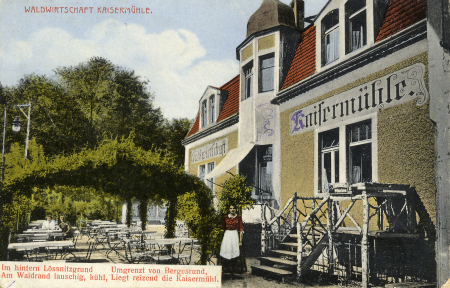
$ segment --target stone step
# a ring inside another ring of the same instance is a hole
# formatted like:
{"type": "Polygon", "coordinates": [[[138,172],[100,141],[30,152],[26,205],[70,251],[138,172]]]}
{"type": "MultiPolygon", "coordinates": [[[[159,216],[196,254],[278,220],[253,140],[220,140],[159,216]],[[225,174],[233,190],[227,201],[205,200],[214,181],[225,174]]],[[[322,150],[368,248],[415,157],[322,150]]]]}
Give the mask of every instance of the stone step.
{"type": "Polygon", "coordinates": [[[292,280],[293,276],[294,278],[294,273],[292,272],[281,269],[276,268],[262,265],[252,265],[251,268],[251,273],[254,275],[259,275],[265,277],[269,277],[281,279],[281,280],[284,284],[286,278],[287,279],[292,280]]]}
{"type": "Polygon", "coordinates": [[[285,259],[278,258],[274,257],[261,257],[260,260],[264,261],[268,261],[273,262],[279,264],[292,266],[296,266],[297,264],[297,262],[285,259]]]}
{"type": "MultiPolygon", "coordinates": [[[[313,235],[309,234],[307,236],[308,239],[312,239],[314,235],[314,238],[318,239],[318,238],[322,237],[323,234],[318,234],[318,233],[313,235]]],[[[289,234],[289,237],[294,238],[298,238],[298,235],[296,234],[289,234]]]]}
{"type": "Polygon", "coordinates": [[[253,265],[251,266],[252,270],[252,274],[253,274],[255,270],[263,270],[263,271],[278,275],[283,276],[289,276],[293,275],[293,273],[289,271],[268,266],[260,265],[253,265]]]}
{"type": "Polygon", "coordinates": [[[270,251],[278,254],[281,254],[290,256],[295,257],[297,256],[297,252],[290,251],[284,250],[272,250],[270,251]]]}
{"type": "Polygon", "coordinates": [[[284,245],[289,247],[293,247],[297,248],[298,247],[298,243],[290,242],[284,242],[280,243],[280,245],[284,245]]]}

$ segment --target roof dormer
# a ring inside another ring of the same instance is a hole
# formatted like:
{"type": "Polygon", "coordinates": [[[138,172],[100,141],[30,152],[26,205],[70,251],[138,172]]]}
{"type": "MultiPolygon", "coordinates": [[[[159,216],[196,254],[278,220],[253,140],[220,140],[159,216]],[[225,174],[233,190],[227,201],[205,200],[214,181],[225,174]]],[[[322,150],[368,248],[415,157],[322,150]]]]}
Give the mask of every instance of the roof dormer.
{"type": "Polygon", "coordinates": [[[206,128],[216,123],[218,117],[226,97],[226,93],[222,93],[223,91],[218,88],[212,87],[213,86],[208,86],[204,93],[199,102],[199,111],[200,115],[199,128],[202,129],[206,128]]]}
{"type": "Polygon", "coordinates": [[[315,25],[317,27],[316,40],[316,63],[318,71],[326,69],[351,57],[356,53],[363,51],[374,44],[384,14],[389,1],[387,0],[347,0],[343,1],[337,0],[331,0],[323,9],[316,18],[315,25]]]}

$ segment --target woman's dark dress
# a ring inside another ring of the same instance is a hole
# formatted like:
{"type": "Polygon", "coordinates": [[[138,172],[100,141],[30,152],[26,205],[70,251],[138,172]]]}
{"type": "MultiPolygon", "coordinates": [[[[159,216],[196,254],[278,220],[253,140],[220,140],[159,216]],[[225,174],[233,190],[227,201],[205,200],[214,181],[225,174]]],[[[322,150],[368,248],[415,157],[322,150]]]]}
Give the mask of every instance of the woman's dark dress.
{"type": "MultiPolygon", "coordinates": [[[[226,259],[222,257],[219,257],[219,264],[222,264],[222,273],[237,273],[241,274],[242,273],[247,272],[247,268],[246,264],[245,257],[244,245],[239,245],[239,257],[234,258],[230,260],[226,259]]],[[[225,215],[222,224],[222,230],[226,231],[227,230],[232,230],[243,231],[244,227],[242,220],[242,218],[239,214],[235,217],[230,217],[227,215],[225,215]]],[[[243,232],[240,236],[243,237],[243,232]]]]}

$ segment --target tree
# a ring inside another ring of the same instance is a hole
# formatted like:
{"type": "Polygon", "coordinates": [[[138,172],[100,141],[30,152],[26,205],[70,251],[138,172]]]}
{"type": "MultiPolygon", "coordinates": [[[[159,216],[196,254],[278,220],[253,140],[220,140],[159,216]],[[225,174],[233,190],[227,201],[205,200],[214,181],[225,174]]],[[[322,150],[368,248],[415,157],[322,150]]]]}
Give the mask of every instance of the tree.
{"type": "MultiPolygon", "coordinates": [[[[20,210],[10,210],[6,216],[7,220],[16,211],[31,211],[30,202],[31,195],[35,194],[39,189],[43,190],[49,187],[69,187],[88,188],[96,192],[96,196],[101,194],[101,199],[116,199],[116,197],[122,201],[128,197],[139,199],[147,199],[154,203],[171,202],[186,193],[193,193],[200,210],[198,222],[197,233],[205,252],[209,239],[208,230],[215,216],[212,201],[211,191],[196,177],[185,173],[181,167],[174,165],[173,159],[155,151],[147,151],[135,145],[131,136],[120,140],[114,139],[105,140],[95,149],[84,149],[78,153],[70,155],[60,155],[51,159],[44,157],[32,157],[27,169],[17,169],[8,176],[2,184],[3,189],[12,200],[4,204],[10,209],[16,209],[12,204],[21,197],[29,201],[22,201],[20,210]],[[124,185],[129,190],[123,190],[124,185]]],[[[49,191],[48,195],[52,203],[64,203],[60,197],[72,197],[66,189],[58,188],[49,191]]],[[[7,242],[2,234],[3,244],[7,242]]],[[[42,198],[38,201],[50,201],[42,198]]]]}
{"type": "Polygon", "coordinates": [[[7,139],[6,143],[24,143],[26,136],[26,124],[27,120],[15,105],[31,103],[32,107],[31,115],[30,136],[35,138],[38,144],[42,145],[46,155],[50,156],[62,153],[71,153],[83,147],[87,141],[85,130],[87,126],[87,121],[74,99],[55,82],[43,76],[28,75],[21,79],[17,86],[6,89],[8,101],[7,130],[7,139]],[[24,128],[20,133],[13,133],[11,129],[11,124],[15,116],[20,117],[24,128]]]}
{"type": "Polygon", "coordinates": [[[224,215],[229,213],[229,206],[232,204],[239,206],[235,207],[240,211],[248,207],[252,207],[255,201],[252,197],[252,188],[248,184],[245,176],[237,174],[237,175],[227,179],[224,183],[222,188],[220,192],[218,192],[219,206],[219,212],[224,215]]]}
{"type": "Polygon", "coordinates": [[[62,67],[55,70],[57,77],[64,88],[75,100],[89,123],[87,131],[89,147],[95,147],[104,136],[111,137],[127,137],[133,132],[135,136],[134,141],[138,146],[148,150],[154,147],[161,148],[164,142],[162,135],[164,119],[159,108],[154,108],[152,103],[153,97],[148,89],[148,81],[143,81],[130,70],[114,65],[109,61],[100,57],[93,57],[88,61],[73,67],[62,67]]]}
{"type": "Polygon", "coordinates": [[[193,121],[186,118],[182,118],[178,119],[173,119],[169,122],[166,123],[165,128],[165,138],[164,136],[165,142],[166,152],[173,155],[175,164],[182,166],[184,165],[185,155],[185,148],[180,142],[185,138],[191,127],[193,121]]]}

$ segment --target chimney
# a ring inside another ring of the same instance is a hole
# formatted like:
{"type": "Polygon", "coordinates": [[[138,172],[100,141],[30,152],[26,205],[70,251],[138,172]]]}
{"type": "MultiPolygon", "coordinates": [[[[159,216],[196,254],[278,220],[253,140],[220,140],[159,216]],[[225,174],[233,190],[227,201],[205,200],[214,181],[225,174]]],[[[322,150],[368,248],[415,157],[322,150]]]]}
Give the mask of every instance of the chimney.
{"type": "Polygon", "coordinates": [[[295,22],[296,26],[299,30],[303,30],[304,28],[304,1],[302,0],[292,0],[292,2],[290,4],[291,9],[293,9],[295,17],[295,22]]]}

